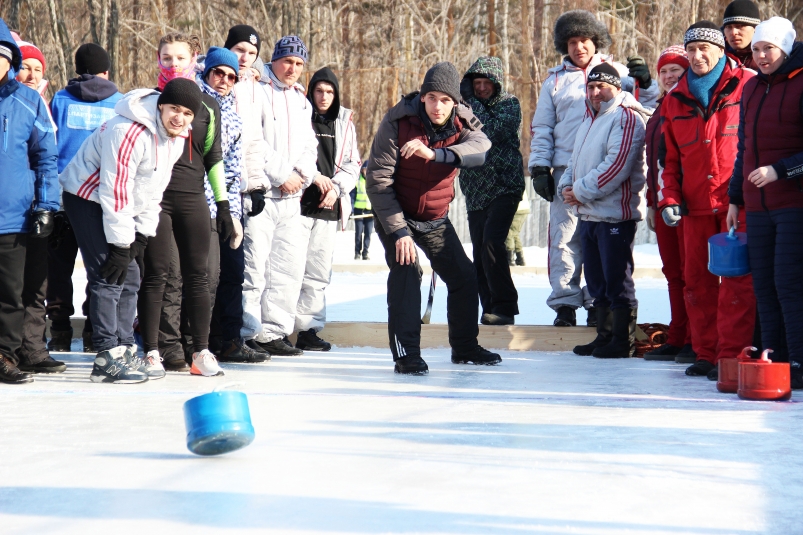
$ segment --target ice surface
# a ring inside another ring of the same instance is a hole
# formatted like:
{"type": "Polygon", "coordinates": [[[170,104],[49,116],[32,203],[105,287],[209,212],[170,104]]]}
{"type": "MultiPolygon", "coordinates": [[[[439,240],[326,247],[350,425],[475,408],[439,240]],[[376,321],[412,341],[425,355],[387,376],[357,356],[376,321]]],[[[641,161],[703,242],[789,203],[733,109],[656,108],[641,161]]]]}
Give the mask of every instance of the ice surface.
{"type": "Polygon", "coordinates": [[[388,349],[335,349],[331,353],[279,359],[260,365],[225,365],[225,378],[203,378],[176,374],[141,385],[102,385],[89,383],[90,355],[67,354],[68,372],[26,385],[0,387],[1,400],[0,527],[1,534],[206,534],[261,533],[618,534],[800,534],[802,411],[799,392],[787,403],[746,402],[716,392],[712,381],[684,376],[682,365],[638,360],[605,361],[563,353],[503,352],[504,363],[496,367],[453,366],[445,349],[425,352],[432,372],[423,378],[393,375],[388,349]],[[229,381],[244,381],[256,434],[255,442],[243,450],[217,458],[199,458],[186,451],[182,403],[229,381]]]}

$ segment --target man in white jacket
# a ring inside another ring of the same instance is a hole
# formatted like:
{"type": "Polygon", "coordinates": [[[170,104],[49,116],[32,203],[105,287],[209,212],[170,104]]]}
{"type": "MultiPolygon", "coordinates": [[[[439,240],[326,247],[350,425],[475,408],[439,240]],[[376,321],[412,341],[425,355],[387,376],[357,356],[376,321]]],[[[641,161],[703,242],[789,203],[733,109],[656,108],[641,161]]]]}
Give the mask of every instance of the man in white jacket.
{"type": "MultiPolygon", "coordinates": [[[[584,10],[575,10],[562,14],[555,23],[554,43],[557,50],[566,56],[561,64],[549,70],[549,74],[543,85],[531,126],[532,140],[528,166],[530,170],[535,191],[550,203],[549,248],[548,253],[549,275],[552,292],[546,303],[558,313],[553,325],[560,326],[576,325],[575,310],[582,306],[590,307],[590,300],[581,287],[582,256],[576,216],[554,192],[565,170],[572,152],[576,134],[586,112],[586,77],[588,72],[601,63],[611,63],[620,74],[623,90],[636,94],[645,108],[653,108],[660,89],[652,81],[645,61],[637,56],[631,58],[626,67],[597,52],[611,45],[611,39],[605,24],[597,20],[592,13],[584,10]]],[[[595,313],[589,310],[589,325],[594,325],[595,313]]]]}
{"type": "Polygon", "coordinates": [[[259,83],[267,99],[268,120],[265,125],[264,176],[253,176],[249,173],[247,186],[250,194],[245,200],[245,221],[244,236],[245,272],[243,290],[243,317],[242,338],[253,340],[271,355],[297,355],[303,352],[288,344],[286,338],[294,330],[296,309],[303,276],[307,250],[303,237],[299,197],[317,176],[317,141],[310,122],[313,106],[306,98],[304,88],[297,83],[308,57],[306,46],[297,36],[285,36],[276,43],[271,63],[267,65],[259,83]],[[264,209],[256,215],[251,215],[255,191],[265,199],[264,209]]]}
{"type": "Polygon", "coordinates": [[[317,335],[324,327],[326,318],[325,291],[331,280],[331,273],[338,222],[345,231],[345,224],[351,211],[350,192],[356,186],[361,164],[352,110],[341,106],[338,79],[329,67],[323,67],[312,76],[307,97],[313,106],[312,125],[318,140],[317,155],[317,168],[319,173],[315,180],[315,187],[308,189],[302,200],[302,225],[307,246],[307,257],[295,321],[295,328],[298,333],[296,348],[304,350],[328,351],[332,345],[317,335]]]}
{"type": "Polygon", "coordinates": [[[643,218],[646,203],[641,193],[645,185],[645,146],[646,120],[650,114],[628,93],[621,91],[621,81],[617,68],[605,62],[592,69],[588,76],[587,114],[578,130],[571,158],[558,186],[558,196],[580,220],[579,228],[585,265],[585,276],[596,311],[598,336],[592,343],[574,347],[574,353],[582,355],[592,355],[599,358],[617,358],[633,356],[637,303],[632,275],[633,269],[633,248],[637,222],[643,218]]]}
{"type": "Polygon", "coordinates": [[[159,219],[160,201],[171,177],[172,167],[182,154],[187,133],[195,114],[201,106],[201,91],[192,80],[176,79],[167,84],[162,93],[147,89],[133,90],[115,105],[117,115],[102,125],[83,143],[79,151],[59,177],[63,190],[63,203],[73,227],[87,272],[90,292],[90,316],[93,328],[92,340],[97,353],[90,379],[94,382],[145,382],[153,370],[136,356],[133,331],[141,269],[148,238],[155,235],[159,219]]]}

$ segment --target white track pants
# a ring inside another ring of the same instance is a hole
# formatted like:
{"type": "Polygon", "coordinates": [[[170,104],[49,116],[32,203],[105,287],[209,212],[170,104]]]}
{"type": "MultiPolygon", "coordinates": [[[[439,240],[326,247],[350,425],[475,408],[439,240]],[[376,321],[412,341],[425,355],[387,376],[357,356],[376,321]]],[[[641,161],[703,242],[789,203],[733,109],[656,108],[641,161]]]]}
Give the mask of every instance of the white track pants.
{"type": "Polygon", "coordinates": [[[305,269],[295,317],[295,331],[302,331],[312,329],[319,333],[324,327],[326,318],[326,310],[325,291],[331,280],[333,259],[338,222],[314,219],[302,216],[302,227],[306,234],[307,252],[305,269]]]}
{"type": "Polygon", "coordinates": [[[285,199],[266,199],[266,206],[262,213],[253,217],[245,216],[244,240],[245,270],[243,288],[243,303],[244,313],[241,334],[245,339],[255,339],[261,343],[281,338],[292,333],[295,323],[295,313],[302,281],[307,250],[298,198],[285,199]]]}

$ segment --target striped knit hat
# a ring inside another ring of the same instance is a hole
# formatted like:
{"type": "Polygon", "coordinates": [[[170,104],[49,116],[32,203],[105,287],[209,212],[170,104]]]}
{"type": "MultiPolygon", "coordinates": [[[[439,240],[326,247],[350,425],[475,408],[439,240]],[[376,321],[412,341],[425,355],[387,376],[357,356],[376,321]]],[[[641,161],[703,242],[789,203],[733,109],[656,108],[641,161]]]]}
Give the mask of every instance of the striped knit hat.
{"type": "Polygon", "coordinates": [[[758,6],[751,0],[734,0],[725,9],[723,20],[723,27],[732,24],[744,24],[756,27],[761,21],[759,10],[758,6]]]}
{"type": "Polygon", "coordinates": [[[663,66],[670,64],[676,64],[685,69],[689,69],[689,62],[684,47],[680,45],[673,45],[663,50],[659,57],[656,69],[659,73],[663,66]]]}
{"type": "Polygon", "coordinates": [[[723,32],[712,21],[704,20],[696,23],[690,26],[685,33],[684,38],[684,48],[691,42],[701,41],[710,43],[725,49],[725,40],[723,32]]]}

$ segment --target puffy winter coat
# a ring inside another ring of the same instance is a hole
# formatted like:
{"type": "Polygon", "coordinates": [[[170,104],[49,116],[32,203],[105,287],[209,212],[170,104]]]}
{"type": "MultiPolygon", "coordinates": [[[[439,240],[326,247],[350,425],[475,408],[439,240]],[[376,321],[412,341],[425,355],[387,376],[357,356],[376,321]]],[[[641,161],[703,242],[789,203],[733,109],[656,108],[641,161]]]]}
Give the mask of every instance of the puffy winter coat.
{"type": "MultiPolygon", "coordinates": [[[[616,67],[622,77],[622,89],[633,93],[635,89],[635,81],[629,77],[627,68],[622,64],[612,61],[611,57],[596,53],[585,70],[575,66],[567,57],[562,64],[548,70],[548,76],[542,86],[536,111],[533,117],[531,126],[532,140],[528,167],[540,166],[563,167],[567,165],[573,149],[576,133],[586,113],[586,91],[587,73],[599,64],[606,62],[616,67]]],[[[648,89],[639,89],[639,101],[645,109],[652,110],[655,106],[660,91],[657,84],[654,80],[648,89]]]]}
{"type": "Polygon", "coordinates": [[[387,233],[406,232],[405,214],[413,219],[425,221],[445,216],[449,203],[454,196],[453,183],[458,169],[482,165],[491,143],[481,130],[482,125],[469,108],[461,104],[455,107],[448,137],[453,139],[440,139],[435,142],[425,130],[419,114],[424,112],[419,93],[415,92],[402,98],[400,102],[387,112],[378,129],[373,142],[366,172],[366,184],[368,196],[381,224],[387,233]],[[403,139],[419,138],[429,147],[434,148],[439,161],[444,161],[447,150],[454,159],[452,164],[429,162],[417,156],[406,159],[400,158],[400,148],[404,145],[403,139]],[[406,166],[406,162],[428,167],[426,185],[423,177],[417,176],[406,166]]]}
{"type": "MultiPolygon", "coordinates": [[[[236,83],[233,90],[236,98],[236,111],[242,119],[242,150],[243,164],[240,179],[240,189],[244,192],[262,188],[269,189],[269,181],[265,173],[265,154],[267,145],[268,123],[273,120],[270,114],[267,97],[258,80],[251,71],[247,70],[240,75],[240,81],[236,83]]],[[[263,68],[260,61],[259,69],[263,68]]]]}
{"type": "Polygon", "coordinates": [[[594,114],[591,104],[587,101],[588,112],[578,131],[571,159],[557,189],[562,198],[563,188],[571,186],[575,196],[582,205],[574,208],[581,220],[612,223],[631,220],[641,220],[644,215],[641,192],[645,184],[645,119],[650,115],[635,99],[631,94],[623,91],[609,101],[601,104],[599,112],[594,114]]]}
{"type": "Polygon", "coordinates": [[[134,241],[136,231],[150,238],[156,234],[162,196],[170,180],[173,166],[183,152],[187,131],[174,138],[169,137],[161,121],[157,107],[159,92],[149,89],[138,89],[128,93],[116,104],[115,111],[119,114],[105,123],[86,140],[59,178],[64,191],[102,205],[104,230],[108,243],[119,246],[128,246],[134,241]]]}
{"type": "Polygon", "coordinates": [[[268,63],[264,69],[259,85],[266,97],[266,110],[269,119],[263,124],[265,144],[264,149],[264,176],[267,182],[258,184],[254,182],[249,174],[249,191],[261,187],[265,187],[267,197],[282,198],[289,196],[278,188],[287,181],[294,170],[303,177],[304,182],[301,190],[289,197],[300,197],[304,189],[312,183],[317,173],[317,140],[310,122],[312,106],[305,96],[304,88],[298,83],[288,87],[274,75],[268,63]]]}
{"type": "MultiPolygon", "coordinates": [[[[0,234],[26,233],[30,231],[30,220],[32,212],[39,209],[55,211],[59,209],[59,187],[57,177],[57,154],[56,142],[46,105],[37,92],[13,79],[0,86],[0,120],[2,128],[2,146],[0,152],[0,234]]],[[[0,19],[0,44],[12,49],[14,57],[11,67],[18,71],[21,63],[21,54],[5,24],[0,19]]]]}
{"type": "Polygon", "coordinates": [[[670,205],[681,205],[683,212],[692,215],[708,215],[726,210],[729,202],[727,190],[737,152],[737,137],[739,121],[739,110],[744,84],[756,74],[751,70],[738,67],[733,60],[728,59],[723,72],[714,90],[708,109],[704,109],[690,91],[686,73],[681,77],[677,85],[662,102],[663,134],[662,141],[666,151],[662,179],[660,208],[670,205]]]}
{"type": "Polygon", "coordinates": [[[738,133],[738,152],[728,193],[732,204],[743,205],[747,211],[774,210],[786,208],[803,208],[803,43],[797,42],[794,46],[789,58],[776,72],[768,76],[760,73],[748,81],[744,87],[738,133]],[[754,170],[764,166],[772,166],[780,179],[759,188],[746,179],[754,170]]]}
{"type": "Polygon", "coordinates": [[[502,86],[503,74],[501,60],[495,57],[482,57],[477,60],[465,74],[461,84],[461,92],[465,100],[471,107],[475,115],[483,124],[483,131],[492,143],[492,147],[487,153],[485,162],[482,166],[461,171],[460,186],[466,198],[467,211],[483,210],[495,199],[503,195],[511,195],[519,199],[524,189],[523,163],[520,148],[520,134],[522,115],[519,100],[514,96],[506,92],[502,86]],[[491,98],[486,100],[476,97],[473,88],[473,78],[482,77],[490,79],[496,88],[491,98]]]}

